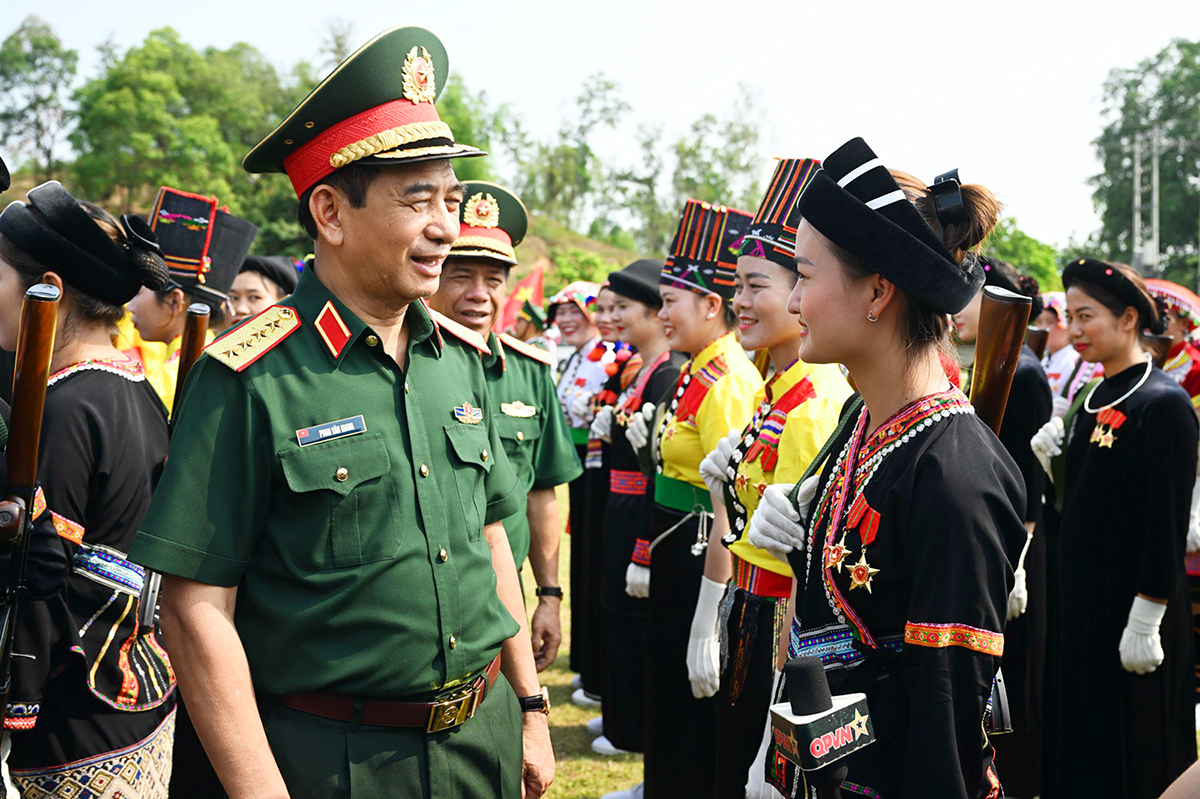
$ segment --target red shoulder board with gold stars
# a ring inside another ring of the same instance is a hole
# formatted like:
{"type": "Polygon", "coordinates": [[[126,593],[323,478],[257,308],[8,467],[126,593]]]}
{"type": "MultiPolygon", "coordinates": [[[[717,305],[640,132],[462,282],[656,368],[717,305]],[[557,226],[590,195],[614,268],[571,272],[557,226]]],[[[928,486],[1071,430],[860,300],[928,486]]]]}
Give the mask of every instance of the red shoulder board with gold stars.
{"type": "Polygon", "coordinates": [[[426,306],[431,317],[439,330],[450,334],[480,351],[486,355],[490,355],[491,351],[485,339],[479,334],[426,306]]]}
{"type": "Polygon", "coordinates": [[[302,325],[294,309],[280,306],[272,306],[216,339],[205,348],[204,352],[214,359],[239,372],[260,358],[298,329],[302,325]]]}
{"type": "Polygon", "coordinates": [[[538,347],[529,344],[506,333],[502,333],[497,337],[502,341],[504,345],[521,354],[532,359],[553,367],[554,363],[549,353],[538,347]]]}

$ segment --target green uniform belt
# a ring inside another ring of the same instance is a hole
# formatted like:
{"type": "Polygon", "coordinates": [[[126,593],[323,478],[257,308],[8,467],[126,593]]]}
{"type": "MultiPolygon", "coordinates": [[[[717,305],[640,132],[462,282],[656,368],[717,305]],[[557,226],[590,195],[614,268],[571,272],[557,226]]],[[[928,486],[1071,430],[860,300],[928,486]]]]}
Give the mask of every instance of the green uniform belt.
{"type": "Polygon", "coordinates": [[[572,442],[577,446],[583,446],[588,443],[589,435],[589,428],[571,428],[570,430],[572,442]]]}
{"type": "Polygon", "coordinates": [[[698,506],[707,512],[712,513],[712,504],[710,495],[705,487],[697,487],[687,482],[659,474],[655,478],[655,502],[660,505],[673,510],[684,512],[691,512],[697,510],[698,506]]]}

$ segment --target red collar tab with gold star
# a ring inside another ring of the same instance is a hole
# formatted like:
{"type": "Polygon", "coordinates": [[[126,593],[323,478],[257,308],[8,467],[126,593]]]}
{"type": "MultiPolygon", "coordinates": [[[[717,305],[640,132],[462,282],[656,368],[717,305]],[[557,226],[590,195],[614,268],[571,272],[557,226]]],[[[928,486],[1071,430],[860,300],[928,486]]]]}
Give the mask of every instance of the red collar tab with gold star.
{"type": "Polygon", "coordinates": [[[350,330],[334,306],[331,301],[327,301],[314,321],[315,330],[325,345],[332,358],[338,359],[352,337],[350,330]]]}

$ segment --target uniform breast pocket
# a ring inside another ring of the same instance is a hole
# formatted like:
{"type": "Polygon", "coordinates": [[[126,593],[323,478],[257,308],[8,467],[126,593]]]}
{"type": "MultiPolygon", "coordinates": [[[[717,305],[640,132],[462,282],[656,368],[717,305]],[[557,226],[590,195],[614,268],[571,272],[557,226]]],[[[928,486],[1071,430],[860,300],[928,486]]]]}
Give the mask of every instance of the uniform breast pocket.
{"type": "Polygon", "coordinates": [[[454,456],[451,463],[464,517],[469,540],[476,541],[480,539],[486,516],[487,497],[485,483],[486,475],[491,469],[495,458],[489,449],[490,443],[486,427],[455,424],[443,427],[454,456]]]}
{"type": "Polygon", "coordinates": [[[533,456],[542,433],[540,419],[536,416],[525,418],[516,418],[505,416],[497,416],[494,421],[513,470],[517,473],[520,480],[523,476],[524,470],[532,464],[533,456]]]}
{"type": "Polygon", "coordinates": [[[292,519],[291,557],[302,569],[315,570],[349,567],[393,558],[399,552],[401,531],[396,523],[395,509],[397,502],[395,488],[390,479],[390,460],[380,434],[376,433],[285,451],[280,455],[283,474],[295,498],[286,512],[292,519]]]}

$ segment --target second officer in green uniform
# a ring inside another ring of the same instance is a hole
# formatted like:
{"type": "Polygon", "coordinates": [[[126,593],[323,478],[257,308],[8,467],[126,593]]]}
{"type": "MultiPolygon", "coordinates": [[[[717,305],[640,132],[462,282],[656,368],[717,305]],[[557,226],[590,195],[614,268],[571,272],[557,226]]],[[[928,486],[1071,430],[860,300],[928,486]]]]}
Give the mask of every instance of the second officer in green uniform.
{"type": "Polygon", "coordinates": [[[435,35],[418,27],[382,33],[342,63],[243,162],[250,172],[287,172],[300,199],[299,220],[314,240],[316,258],[293,294],[214,342],[192,371],[178,416],[168,465],[130,554],[132,560],[165,573],[161,616],[168,646],[200,737],[227,792],[234,797],[505,797],[540,796],[553,779],[554,761],[517,576],[501,520],[519,510],[524,499],[502,446],[479,355],[489,350],[483,338],[425,307],[458,232],[462,188],[448,158],[479,152],[456,142],[432,103],[447,76],[446,52],[435,35]]]}
{"type": "Polygon", "coordinates": [[[561,638],[560,607],[562,591],[558,583],[559,540],[561,527],[555,488],[577,478],[583,471],[557,398],[550,354],[507,334],[496,335],[491,330],[506,300],[508,274],[516,262],[515,249],[526,233],[528,215],[520,199],[505,189],[492,183],[473,181],[464,185],[460,233],[444,266],[437,293],[430,300],[431,307],[487,338],[489,353],[483,356],[485,376],[500,436],[527,503],[503,521],[519,569],[527,557],[537,586],[538,603],[530,623],[535,659],[540,672],[554,661],[561,638]]]}

